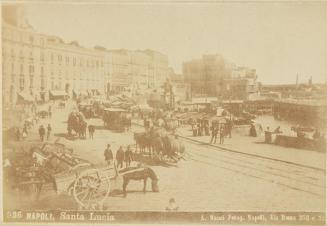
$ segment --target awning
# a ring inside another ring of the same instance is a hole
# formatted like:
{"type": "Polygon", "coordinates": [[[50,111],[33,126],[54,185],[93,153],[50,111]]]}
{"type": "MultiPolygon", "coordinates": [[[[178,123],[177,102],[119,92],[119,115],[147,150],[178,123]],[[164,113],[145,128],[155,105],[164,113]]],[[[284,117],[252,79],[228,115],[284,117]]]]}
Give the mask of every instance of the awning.
{"type": "Polygon", "coordinates": [[[35,100],[33,96],[26,92],[20,92],[22,93],[18,93],[18,95],[23,101],[28,102],[34,102],[34,100],[35,100]]]}
{"type": "Polygon", "coordinates": [[[128,112],[124,109],[120,108],[105,108],[104,111],[117,112],[128,112]]]}
{"type": "Polygon", "coordinates": [[[56,91],[50,91],[50,95],[55,97],[66,96],[67,96],[67,93],[64,91],[58,90],[54,90],[56,91]]]}

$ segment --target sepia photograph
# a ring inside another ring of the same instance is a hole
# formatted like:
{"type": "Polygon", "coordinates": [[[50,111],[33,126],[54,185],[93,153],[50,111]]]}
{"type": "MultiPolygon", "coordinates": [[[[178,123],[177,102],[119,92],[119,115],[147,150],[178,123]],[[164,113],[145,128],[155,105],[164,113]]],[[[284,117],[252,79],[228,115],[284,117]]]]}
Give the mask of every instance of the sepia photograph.
{"type": "Polygon", "coordinates": [[[265,225],[325,225],[326,205],[327,65],[327,2],[321,1],[150,1],[71,0],[67,1],[1,1],[2,100],[2,150],[1,205],[2,225],[85,224],[160,224],[265,225]]]}

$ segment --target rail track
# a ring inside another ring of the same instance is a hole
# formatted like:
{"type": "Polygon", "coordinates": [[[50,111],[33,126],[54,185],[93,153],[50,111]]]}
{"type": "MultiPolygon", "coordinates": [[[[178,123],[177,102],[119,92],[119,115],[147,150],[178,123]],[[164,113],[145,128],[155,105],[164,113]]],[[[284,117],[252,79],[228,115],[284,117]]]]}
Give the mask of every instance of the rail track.
{"type": "MultiPolygon", "coordinates": [[[[249,177],[254,178],[285,187],[294,190],[310,194],[318,198],[325,198],[326,192],[326,170],[321,168],[306,165],[274,158],[239,151],[209,144],[205,142],[197,141],[191,138],[180,135],[178,136],[186,142],[186,149],[188,154],[187,159],[203,164],[209,165],[213,167],[219,168],[249,177]]],[[[139,127],[144,127],[138,124],[133,124],[139,127]]]]}
{"type": "Polygon", "coordinates": [[[227,170],[250,177],[252,177],[295,190],[301,191],[319,197],[324,198],[326,189],[325,178],[326,174],[324,169],[317,168],[273,158],[257,155],[250,154],[232,150],[230,152],[228,149],[219,147],[190,139],[189,138],[181,137],[182,139],[186,140],[187,145],[188,158],[192,160],[200,163],[227,170]]]}

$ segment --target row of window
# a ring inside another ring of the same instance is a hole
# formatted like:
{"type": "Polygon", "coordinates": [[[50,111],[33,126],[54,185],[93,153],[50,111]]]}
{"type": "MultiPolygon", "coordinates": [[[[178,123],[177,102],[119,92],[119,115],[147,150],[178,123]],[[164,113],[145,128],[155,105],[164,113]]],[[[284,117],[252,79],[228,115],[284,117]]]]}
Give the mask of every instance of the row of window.
{"type": "MultiPolygon", "coordinates": [[[[34,65],[29,65],[29,73],[32,74],[36,71],[35,70],[34,65]]],[[[24,74],[24,65],[22,64],[20,64],[20,74],[24,74]]],[[[15,65],[13,62],[11,65],[11,73],[14,74],[15,70],[15,65]]],[[[42,75],[44,75],[44,67],[41,66],[40,68],[41,74],[42,75]]]]}
{"type": "MultiPolygon", "coordinates": [[[[72,60],[72,65],[75,66],[79,63],[79,66],[83,67],[84,65],[87,67],[95,67],[97,68],[102,67],[104,66],[104,62],[99,60],[90,60],[86,59],[86,60],[82,58],[79,59],[79,62],[77,62],[77,58],[75,57],[69,58],[71,57],[67,56],[63,57],[62,55],[58,54],[57,58],[57,62],[60,64],[62,63],[65,58],[65,61],[66,65],[69,65],[71,60],[72,60]]],[[[52,53],[51,52],[50,59],[50,60],[52,64],[54,63],[55,55],[52,53]]]]}
{"type": "MultiPolygon", "coordinates": [[[[19,79],[19,86],[20,90],[24,90],[25,88],[25,84],[26,82],[24,77],[22,75],[19,79]]],[[[51,89],[59,88],[60,89],[62,88],[62,84],[63,84],[60,80],[57,85],[55,85],[55,81],[53,80],[51,80],[51,89]]],[[[46,87],[46,80],[43,78],[41,78],[41,89],[45,89],[46,87]]],[[[30,84],[29,88],[32,89],[34,88],[34,81],[33,77],[30,77],[30,84]]]]}
{"type": "MultiPolygon", "coordinates": [[[[24,90],[26,81],[25,80],[24,76],[20,76],[19,79],[19,86],[20,90],[24,90]]],[[[34,77],[32,76],[30,76],[30,81],[29,85],[30,84],[29,88],[32,89],[34,88],[34,77]]],[[[41,79],[41,89],[44,89],[46,85],[46,81],[43,76],[41,79]]]]}
{"type": "MultiPolygon", "coordinates": [[[[23,50],[20,50],[18,55],[17,56],[18,58],[23,60],[24,58],[28,58],[32,60],[34,59],[33,51],[29,51],[29,52],[28,56],[24,54],[23,50]]],[[[10,56],[13,58],[17,57],[16,56],[16,54],[13,48],[12,50],[11,48],[10,52],[10,56]]],[[[40,52],[40,60],[43,61],[44,61],[44,53],[42,52],[40,52]]],[[[3,53],[3,57],[5,57],[7,53],[7,52],[4,51],[3,53]]]]}
{"type": "Polygon", "coordinates": [[[45,42],[44,38],[42,37],[38,37],[31,35],[24,33],[26,34],[16,31],[4,30],[3,34],[5,38],[19,42],[28,44],[35,45],[40,44],[38,45],[44,46],[45,42]]]}
{"type": "MultiPolygon", "coordinates": [[[[82,58],[80,58],[79,61],[79,66],[83,67],[84,65],[87,67],[97,68],[104,67],[104,62],[101,60],[86,60],[82,58]]],[[[68,56],[67,57],[66,55],[65,60],[66,65],[69,65],[72,60],[72,64],[74,66],[78,65],[76,57],[72,57],[72,59],[68,56]]],[[[58,53],[57,59],[57,61],[60,65],[63,61],[63,56],[59,54],[58,53]]],[[[20,50],[18,56],[20,59],[24,59],[25,57],[23,50],[20,50]]],[[[10,51],[10,56],[13,58],[17,57],[13,48],[10,51]]],[[[50,60],[51,64],[53,64],[55,60],[54,61],[55,57],[53,53],[52,52],[50,56],[50,60]]],[[[33,52],[29,50],[29,54],[27,58],[28,58],[32,60],[34,59],[33,52]]],[[[43,61],[45,60],[44,53],[45,52],[40,52],[40,60],[43,61]]],[[[7,53],[6,51],[3,51],[3,57],[5,57],[7,53]]]]}

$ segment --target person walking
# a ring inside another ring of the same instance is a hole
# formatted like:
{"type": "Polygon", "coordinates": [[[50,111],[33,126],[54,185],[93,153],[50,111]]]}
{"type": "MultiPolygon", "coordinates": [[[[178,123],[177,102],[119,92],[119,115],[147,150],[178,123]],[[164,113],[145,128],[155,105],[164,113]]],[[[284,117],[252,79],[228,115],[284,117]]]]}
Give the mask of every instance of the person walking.
{"type": "Polygon", "coordinates": [[[107,162],[108,166],[110,166],[112,162],[113,158],[113,154],[111,149],[111,145],[109,144],[108,143],[107,147],[104,152],[105,161],[107,162]]]}
{"type": "Polygon", "coordinates": [[[125,153],[124,160],[125,160],[126,168],[130,166],[131,161],[133,161],[133,154],[130,146],[129,144],[125,153]]]}
{"type": "Polygon", "coordinates": [[[225,129],[225,128],[224,124],[221,124],[220,129],[220,144],[224,144],[225,129]]]}
{"type": "Polygon", "coordinates": [[[218,126],[215,124],[213,124],[211,129],[212,131],[211,135],[211,139],[210,143],[214,143],[212,142],[216,143],[218,132],[218,126]]]}
{"type": "Polygon", "coordinates": [[[51,125],[49,124],[48,123],[47,130],[47,140],[49,140],[52,129],[51,125]]]}
{"type": "Polygon", "coordinates": [[[194,119],[192,119],[191,125],[194,138],[196,135],[197,137],[197,128],[196,123],[194,119]]]}
{"type": "Polygon", "coordinates": [[[52,115],[52,109],[51,105],[49,105],[48,110],[48,115],[50,119],[52,115]]]}
{"type": "Polygon", "coordinates": [[[28,127],[26,122],[25,121],[24,126],[22,131],[23,135],[23,138],[26,138],[28,134],[28,127]]]}
{"type": "Polygon", "coordinates": [[[202,136],[202,131],[200,130],[202,130],[200,122],[198,122],[197,127],[197,136],[202,136]]]}
{"type": "Polygon", "coordinates": [[[227,126],[226,124],[227,128],[226,127],[227,130],[227,136],[228,134],[229,138],[232,138],[232,134],[233,122],[230,118],[228,121],[227,119],[227,126]]]}
{"type": "Polygon", "coordinates": [[[89,134],[89,138],[92,139],[93,139],[94,134],[95,130],[95,126],[93,125],[89,125],[88,128],[89,134]]]}
{"type": "Polygon", "coordinates": [[[116,153],[117,168],[122,168],[123,166],[124,157],[125,153],[124,155],[124,151],[122,147],[123,146],[120,146],[116,153]]]}
{"type": "Polygon", "coordinates": [[[204,123],[205,136],[210,136],[209,129],[209,121],[206,119],[204,123]]]}
{"type": "Polygon", "coordinates": [[[42,142],[44,141],[45,131],[45,129],[43,125],[42,124],[39,128],[39,135],[42,142]]]}
{"type": "Polygon", "coordinates": [[[20,134],[20,130],[18,127],[16,130],[15,136],[16,134],[16,140],[19,141],[20,141],[21,133],[20,134]]]}

